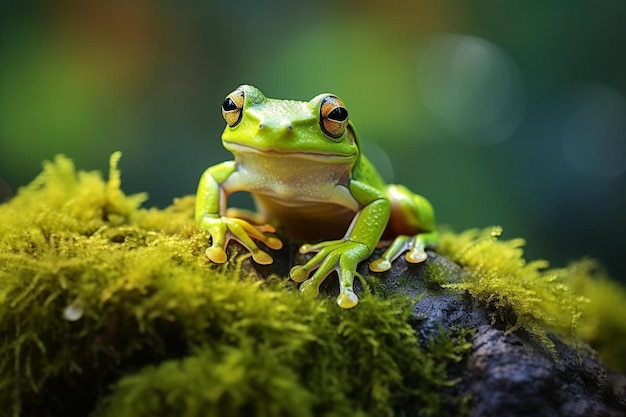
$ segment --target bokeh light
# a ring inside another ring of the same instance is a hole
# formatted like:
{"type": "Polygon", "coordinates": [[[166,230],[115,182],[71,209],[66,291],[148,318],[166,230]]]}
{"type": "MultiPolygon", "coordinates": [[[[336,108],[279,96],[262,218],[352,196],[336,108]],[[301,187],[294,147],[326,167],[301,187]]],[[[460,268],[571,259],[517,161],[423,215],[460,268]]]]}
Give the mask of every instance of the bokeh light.
{"type": "Polygon", "coordinates": [[[562,144],[564,159],[574,167],[589,175],[610,178],[626,172],[626,100],[617,92],[605,86],[599,85],[593,85],[578,88],[571,100],[572,109],[564,125],[562,135],[562,144]]]}
{"type": "Polygon", "coordinates": [[[599,2],[570,1],[567,8],[555,3],[413,0],[287,2],[278,0],[258,2],[155,2],[128,0],[34,2],[7,1],[0,4],[0,201],[7,199],[40,172],[42,161],[64,152],[82,169],[107,171],[109,154],[119,150],[124,154],[120,162],[124,190],[129,193],[148,191],[148,206],[167,206],[174,198],[194,193],[199,176],[205,168],[233,157],[221,147],[220,136],[224,126],[219,109],[225,95],[242,82],[255,85],[269,97],[307,100],[324,91],[338,94],[346,104],[369,157],[386,177],[430,198],[441,223],[457,230],[500,224],[506,237],[526,237],[528,258],[547,258],[555,267],[586,255],[598,258],[615,278],[626,280],[623,237],[626,233],[626,173],[624,168],[626,67],[622,45],[626,44],[626,2],[618,0],[599,2]]]}
{"type": "Polygon", "coordinates": [[[518,68],[506,53],[489,41],[477,37],[451,34],[434,36],[425,43],[420,54],[417,75],[420,97],[442,130],[448,133],[452,138],[478,145],[495,144],[508,138],[518,126],[522,118],[524,105],[522,84],[518,68]]]}

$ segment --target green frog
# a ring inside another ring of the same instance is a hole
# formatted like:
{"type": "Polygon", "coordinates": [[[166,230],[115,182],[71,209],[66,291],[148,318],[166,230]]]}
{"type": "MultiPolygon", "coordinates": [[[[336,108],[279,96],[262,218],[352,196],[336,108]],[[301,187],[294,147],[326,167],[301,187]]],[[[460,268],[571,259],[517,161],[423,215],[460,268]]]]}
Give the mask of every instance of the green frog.
{"type": "Polygon", "coordinates": [[[401,185],[386,185],[374,167],[361,152],[359,139],[344,102],[334,94],[322,93],[307,101],[297,101],[266,98],[255,86],[242,85],[227,96],[222,105],[222,114],[226,123],[222,138],[223,146],[234,155],[234,159],[209,167],[201,177],[197,191],[195,218],[201,229],[208,231],[212,240],[205,254],[213,263],[224,263],[227,259],[225,248],[231,239],[239,242],[259,265],[273,263],[273,257],[257,243],[275,251],[282,247],[282,242],[275,233],[305,242],[299,249],[300,253],[315,254],[303,265],[296,265],[290,271],[290,278],[299,283],[302,293],[317,297],[320,284],[333,272],[337,272],[339,283],[338,306],[352,308],[359,302],[352,285],[358,264],[370,256],[378,245],[388,243],[388,248],[368,266],[373,272],[387,271],[395,259],[404,253],[407,262],[418,263],[427,260],[426,247],[437,244],[434,210],[428,200],[401,185]],[[227,200],[230,194],[243,191],[251,193],[259,212],[227,208],[227,200]]]}

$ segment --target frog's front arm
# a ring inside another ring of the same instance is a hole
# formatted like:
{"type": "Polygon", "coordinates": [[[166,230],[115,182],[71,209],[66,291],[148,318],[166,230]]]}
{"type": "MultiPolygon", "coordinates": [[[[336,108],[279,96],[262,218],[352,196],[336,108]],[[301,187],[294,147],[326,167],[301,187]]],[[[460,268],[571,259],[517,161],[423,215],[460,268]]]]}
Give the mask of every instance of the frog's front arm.
{"type": "Polygon", "coordinates": [[[301,283],[300,290],[304,293],[313,296],[317,296],[319,292],[319,287],[324,280],[331,272],[336,271],[339,277],[340,290],[337,302],[342,308],[352,308],[358,303],[358,298],[353,290],[353,282],[358,264],[373,252],[384,231],[391,213],[391,204],[381,191],[362,182],[352,180],[349,189],[352,196],[359,204],[361,208],[353,220],[343,239],[318,243],[313,245],[303,245],[300,249],[300,253],[317,252],[305,265],[292,268],[290,275],[293,280],[301,283]],[[315,273],[308,279],[309,273],[316,269],[315,273]]]}
{"type": "Polygon", "coordinates": [[[201,229],[208,231],[211,236],[211,245],[206,251],[206,256],[214,263],[224,263],[227,259],[225,248],[230,239],[236,240],[251,252],[253,259],[260,264],[270,264],[273,260],[271,256],[258,248],[252,238],[262,242],[273,250],[282,248],[282,243],[278,238],[266,236],[265,232],[274,233],[274,228],[269,225],[252,225],[248,221],[226,215],[226,198],[233,190],[229,189],[227,180],[236,173],[236,165],[234,161],[229,161],[207,168],[200,180],[196,196],[195,219],[201,229]]]}

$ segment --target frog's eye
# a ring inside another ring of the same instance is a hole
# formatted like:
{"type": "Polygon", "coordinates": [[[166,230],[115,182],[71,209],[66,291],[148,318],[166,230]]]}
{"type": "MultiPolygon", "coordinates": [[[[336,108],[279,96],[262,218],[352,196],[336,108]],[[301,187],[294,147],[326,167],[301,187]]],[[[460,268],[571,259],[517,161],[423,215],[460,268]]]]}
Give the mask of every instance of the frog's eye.
{"type": "Polygon", "coordinates": [[[244,103],[244,94],[243,90],[236,90],[228,95],[225,99],[222,105],[222,115],[229,127],[234,127],[241,121],[243,112],[242,111],[244,103]]]}
{"type": "Polygon", "coordinates": [[[321,102],[320,113],[320,125],[324,133],[332,138],[340,138],[344,133],[348,124],[348,112],[343,102],[338,98],[334,96],[328,96],[321,102]]]}

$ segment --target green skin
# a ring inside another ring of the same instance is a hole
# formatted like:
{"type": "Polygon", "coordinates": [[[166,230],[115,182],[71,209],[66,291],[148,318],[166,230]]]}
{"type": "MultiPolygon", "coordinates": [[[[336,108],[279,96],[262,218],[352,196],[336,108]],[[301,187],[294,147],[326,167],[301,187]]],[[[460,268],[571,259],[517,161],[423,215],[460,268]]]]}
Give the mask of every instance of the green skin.
{"type": "Polygon", "coordinates": [[[258,246],[257,241],[272,249],[279,249],[283,246],[279,238],[271,235],[275,230],[292,238],[315,243],[301,245],[300,253],[316,253],[305,265],[294,266],[289,273],[292,280],[301,282],[300,289],[305,295],[318,296],[320,284],[335,270],[339,276],[340,292],[336,302],[343,308],[353,308],[359,301],[352,288],[358,264],[370,256],[382,238],[391,242],[387,250],[369,266],[372,271],[381,272],[389,269],[393,260],[405,252],[407,262],[418,263],[426,260],[425,247],[437,244],[433,206],[423,197],[412,193],[405,187],[398,185],[385,185],[376,170],[360,151],[358,137],[344,112],[345,120],[331,120],[321,112],[326,99],[336,97],[329,94],[320,94],[308,102],[268,99],[255,87],[243,85],[226,98],[223,111],[227,124],[222,136],[223,146],[233,154],[235,159],[208,168],[201,177],[197,192],[195,218],[201,229],[208,231],[211,237],[211,245],[206,251],[207,258],[216,263],[224,263],[227,259],[225,249],[230,240],[237,240],[251,253],[254,261],[260,264],[272,264],[273,258],[258,246]],[[251,192],[259,213],[226,208],[227,196],[240,191],[251,192]],[[231,96],[238,105],[230,112],[227,103],[231,96]],[[331,126],[332,137],[324,126],[331,126]]]}

